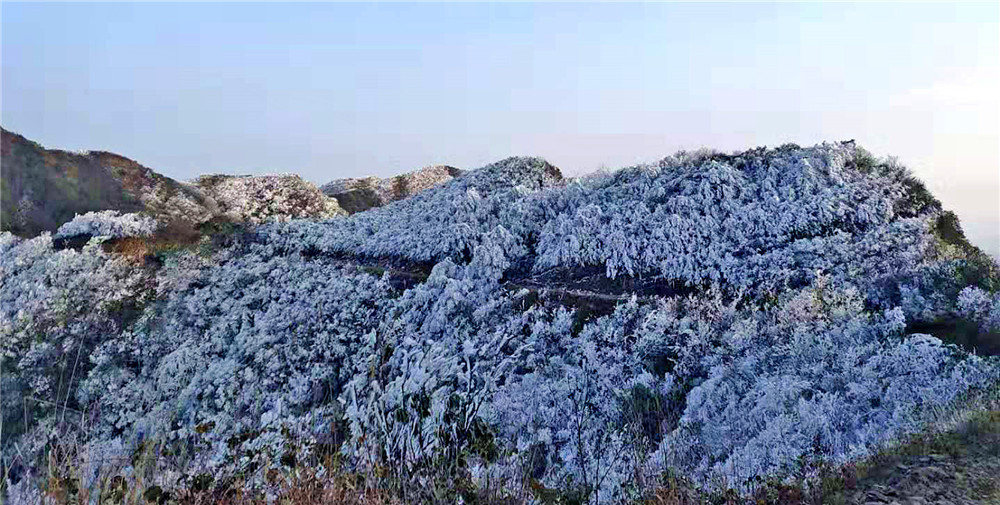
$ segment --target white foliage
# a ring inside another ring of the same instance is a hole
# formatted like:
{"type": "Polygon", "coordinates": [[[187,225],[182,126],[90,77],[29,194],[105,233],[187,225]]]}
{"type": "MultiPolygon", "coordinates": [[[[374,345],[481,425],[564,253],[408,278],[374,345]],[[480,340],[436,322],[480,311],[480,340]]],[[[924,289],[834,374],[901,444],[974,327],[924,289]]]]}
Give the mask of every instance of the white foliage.
{"type": "Polygon", "coordinates": [[[324,195],[313,185],[293,174],[250,176],[202,176],[194,183],[214,199],[222,215],[233,221],[255,224],[277,221],[288,221],[292,219],[329,219],[344,213],[335,200],[324,195]]]}
{"type": "Polygon", "coordinates": [[[960,292],[957,302],[958,311],[962,315],[977,323],[983,331],[992,332],[1000,332],[1000,293],[990,294],[975,286],[968,286],[960,292]]]}
{"type": "MultiPolygon", "coordinates": [[[[0,390],[5,440],[20,435],[21,453],[35,457],[49,439],[49,432],[58,421],[81,422],[74,391],[90,371],[89,357],[94,348],[122,331],[125,311],[141,308],[151,297],[148,274],[135,268],[130,261],[104,253],[99,244],[91,242],[80,250],[54,250],[51,236],[46,233],[33,239],[19,240],[6,233],[0,241],[5,247],[0,256],[0,358],[4,376],[0,390]]],[[[15,451],[13,444],[4,443],[0,456],[9,461],[15,451]]]]}
{"type": "Polygon", "coordinates": [[[202,463],[219,471],[229,471],[279,458],[294,439],[307,454],[312,444],[329,435],[339,410],[335,400],[350,377],[349,359],[364,340],[368,331],[391,305],[388,286],[378,279],[364,274],[353,274],[324,263],[298,258],[266,255],[267,247],[251,247],[220,265],[202,270],[197,279],[179,286],[163,305],[152,308],[131,330],[97,348],[92,359],[98,365],[79,391],[84,401],[99,402],[103,415],[97,428],[106,437],[125,435],[133,447],[147,437],[207,445],[213,456],[202,463]],[[295,436],[292,441],[282,434],[283,429],[295,436]],[[257,456],[243,460],[246,451],[257,456]],[[201,434],[196,428],[212,426],[201,434]]]}
{"type": "MultiPolygon", "coordinates": [[[[674,467],[707,486],[722,482],[746,490],[757,477],[788,474],[801,459],[847,460],[868,454],[876,444],[919,428],[927,410],[999,379],[997,363],[966,354],[927,335],[904,335],[906,324],[957,312],[990,332],[1000,328],[1000,297],[956,281],[964,259],[940,252],[933,226],[941,210],[912,196],[903,168],[889,162],[876,166],[850,143],[803,148],[785,147],[726,156],[710,152],[682,153],[655,164],[560,184],[548,165],[536,158],[509,158],[392,204],[345,218],[316,223],[293,217],[334,215],[322,202],[270,178],[227,178],[207,180],[232,218],[266,224],[211,256],[172,252],[155,272],[104,252],[98,244],[56,252],[49,234],[28,241],[0,233],[0,390],[5,436],[34,458],[50,447],[52,434],[74,432],[89,459],[88,474],[99,472],[103,460],[154,448],[168,453],[146,477],[169,488],[198,472],[245,477],[250,486],[266,487],[265,471],[308,459],[346,437],[339,450],[351,469],[392,468],[398,477],[416,481],[466,464],[474,479],[528,477],[541,485],[579,493],[594,504],[638,497],[635,479],[674,467]],[[600,318],[559,307],[518,282],[576,276],[577,271],[604,273],[584,280],[600,288],[608,278],[655,282],[667,294],[684,287],[688,296],[632,298],[600,318]],[[344,264],[343,257],[435,264],[427,280],[405,290],[344,264]],[[67,427],[67,412],[87,413],[87,431],[67,427]],[[34,401],[28,423],[22,410],[27,398],[34,401]]],[[[66,237],[84,229],[114,236],[142,233],[146,220],[103,213],[69,223],[66,237]]],[[[29,496],[28,477],[41,475],[36,464],[21,462],[7,496],[29,496]]],[[[0,452],[5,464],[14,460],[14,445],[5,443],[0,452]]]]}
{"type": "Polygon", "coordinates": [[[468,261],[483,235],[500,225],[517,237],[524,237],[534,225],[533,220],[523,218],[523,213],[532,209],[524,199],[526,195],[552,185],[556,182],[547,171],[548,164],[538,158],[509,158],[399,201],[333,222],[323,223],[294,222],[270,226],[260,231],[268,242],[291,251],[312,250],[333,254],[340,253],[361,256],[398,258],[421,262],[448,259],[468,261]]]}
{"type": "Polygon", "coordinates": [[[975,357],[965,357],[928,335],[901,335],[905,322],[899,308],[880,315],[866,315],[858,293],[834,291],[821,285],[815,290],[803,290],[775,312],[758,314],[723,331],[721,345],[701,359],[708,372],[688,393],[686,406],[677,428],[662,442],[657,456],[661,465],[678,467],[705,483],[723,481],[732,487],[747,488],[756,476],[790,473],[801,456],[840,462],[866,455],[878,444],[920,427],[921,415],[930,407],[948,404],[961,392],[997,381],[997,370],[975,357]]]}
{"type": "Polygon", "coordinates": [[[55,238],[61,238],[85,235],[115,238],[148,236],[153,234],[156,230],[158,225],[154,218],[138,213],[131,213],[123,214],[114,210],[106,210],[76,215],[73,220],[62,225],[55,234],[55,238]]]}

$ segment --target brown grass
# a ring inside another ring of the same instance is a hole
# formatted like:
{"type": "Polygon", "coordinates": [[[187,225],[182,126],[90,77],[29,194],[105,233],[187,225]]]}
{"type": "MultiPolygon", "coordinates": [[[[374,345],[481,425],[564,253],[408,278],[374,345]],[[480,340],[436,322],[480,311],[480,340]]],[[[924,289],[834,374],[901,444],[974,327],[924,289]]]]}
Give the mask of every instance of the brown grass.
{"type": "MultiPolygon", "coordinates": [[[[384,491],[368,487],[354,479],[344,476],[327,479],[320,478],[313,473],[307,475],[282,477],[279,485],[278,498],[275,503],[282,504],[318,505],[323,504],[365,505],[399,505],[403,503],[400,499],[384,491]]],[[[226,494],[189,492],[180,493],[176,503],[188,505],[262,505],[268,503],[262,496],[250,495],[240,492],[226,494]]]]}
{"type": "Polygon", "coordinates": [[[139,237],[128,237],[126,238],[118,239],[110,242],[107,247],[108,252],[120,255],[139,262],[143,261],[148,254],[149,256],[155,245],[151,240],[139,237]]]}
{"type": "MultiPolygon", "coordinates": [[[[187,479],[188,487],[177,490],[166,491],[157,486],[145,486],[141,479],[127,478],[117,475],[102,478],[94,490],[81,489],[77,478],[58,473],[51,474],[43,486],[43,496],[47,503],[66,504],[82,504],[91,503],[131,505],[151,504],[168,505],[270,505],[274,503],[284,505],[326,505],[333,504],[356,505],[400,505],[412,503],[443,504],[457,503],[457,496],[445,492],[436,497],[445,487],[453,488],[461,483],[431,483],[422,489],[411,488],[409,493],[400,493],[399,489],[391,490],[371,485],[377,479],[348,474],[338,474],[331,477],[321,477],[309,469],[283,474],[273,470],[268,479],[275,485],[274,501],[268,501],[264,494],[244,491],[239,483],[214,488],[208,475],[187,479]]],[[[481,505],[523,505],[527,500],[478,490],[469,490],[462,494],[465,503],[481,505]]]]}
{"type": "Polygon", "coordinates": [[[126,478],[119,475],[102,475],[94,489],[81,488],[78,468],[68,468],[54,457],[49,457],[50,473],[43,485],[42,494],[46,502],[58,504],[80,504],[93,503],[130,505],[151,504],[196,505],[263,505],[271,503],[312,505],[329,504],[362,505],[400,505],[404,502],[389,492],[365,485],[364,479],[345,475],[323,478],[308,470],[300,470],[282,476],[275,471],[269,478],[275,486],[277,500],[269,503],[263,494],[244,492],[238,483],[222,487],[213,487],[212,479],[206,475],[200,475],[188,480],[186,488],[167,491],[155,485],[148,485],[140,478],[134,476],[126,478]]]}

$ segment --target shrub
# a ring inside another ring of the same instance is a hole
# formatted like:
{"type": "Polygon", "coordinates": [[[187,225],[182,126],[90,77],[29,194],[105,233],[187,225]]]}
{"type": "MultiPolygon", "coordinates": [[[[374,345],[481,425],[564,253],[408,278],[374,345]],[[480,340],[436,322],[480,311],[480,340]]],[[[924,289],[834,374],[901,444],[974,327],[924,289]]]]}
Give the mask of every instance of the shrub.
{"type": "Polygon", "coordinates": [[[997,363],[967,354],[929,335],[906,334],[906,326],[959,313],[987,331],[995,327],[996,298],[962,272],[979,257],[940,238],[941,213],[906,182],[906,172],[889,162],[874,164],[851,144],[741,152],[678,154],[659,163],[566,182],[542,159],[510,158],[372,211],[337,220],[276,222],[241,230],[222,228],[202,247],[161,251],[153,265],[139,266],[92,242],[78,250],[56,250],[49,235],[27,241],[0,234],[0,318],[4,468],[11,469],[10,493],[29,493],[61,441],[73,441],[69,459],[84,469],[72,484],[83,494],[123,472],[169,493],[188,488],[211,493],[236,483],[271,500],[279,490],[274,475],[302,470],[358,472],[401,495],[417,488],[449,502],[473,498],[475,489],[504,488],[542,500],[604,503],[637,498],[664,473],[681,474],[703,488],[751,490],[756,481],[784,478],[816,460],[838,463],[864,456],[883,441],[917,430],[930,410],[997,379],[997,363]],[[623,277],[665,296],[632,297],[615,305],[596,291],[623,277]],[[427,280],[398,290],[390,284],[391,264],[432,263],[427,280]],[[561,306],[589,297],[604,300],[601,311],[586,312],[561,306]],[[530,282],[557,279],[550,294],[530,282]],[[583,272],[561,285],[560,274],[583,272]]]}
{"type": "Polygon", "coordinates": [[[125,214],[112,210],[102,211],[76,215],[73,220],[60,226],[54,238],[65,238],[84,235],[114,238],[147,236],[151,235],[156,231],[158,224],[154,218],[137,213],[125,214]]]}

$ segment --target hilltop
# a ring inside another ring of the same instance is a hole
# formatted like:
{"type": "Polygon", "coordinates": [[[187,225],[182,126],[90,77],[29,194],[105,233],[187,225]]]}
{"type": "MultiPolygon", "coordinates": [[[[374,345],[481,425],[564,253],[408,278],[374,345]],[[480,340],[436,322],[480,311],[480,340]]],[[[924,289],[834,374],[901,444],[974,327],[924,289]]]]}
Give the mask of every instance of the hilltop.
{"type": "Polygon", "coordinates": [[[429,188],[443,184],[462,174],[460,169],[444,165],[437,165],[385,179],[374,177],[337,179],[319,188],[328,196],[335,198],[340,206],[351,214],[360,212],[411,196],[429,188]]]}
{"type": "Polygon", "coordinates": [[[140,212],[156,220],[161,228],[170,229],[176,234],[197,235],[197,230],[211,222],[261,222],[274,219],[311,218],[327,218],[344,214],[334,200],[324,197],[315,186],[295,175],[235,176],[203,176],[192,182],[176,181],[123,156],[104,151],[72,152],[46,148],[15,133],[0,128],[2,147],[0,154],[0,197],[0,230],[23,236],[35,236],[44,231],[54,232],[78,215],[101,211],[140,212]]]}
{"type": "MultiPolygon", "coordinates": [[[[515,157],[457,174],[405,197],[336,219],[240,220],[195,246],[146,251],[148,261],[136,262],[106,246],[104,231],[78,249],[58,249],[48,233],[29,239],[0,234],[0,352],[4,358],[2,467],[8,476],[4,490],[15,503],[56,491],[79,498],[101,492],[165,502],[184,497],[290,499],[287,482],[323,482],[407,502],[630,503],[687,493],[719,501],[787,503],[790,496],[827,498],[849,492],[827,488],[828,477],[885,457],[888,450],[942,424],[942,412],[972,420],[994,445],[996,396],[1000,383],[1000,277],[996,263],[965,240],[959,223],[903,165],[875,157],[850,141],[806,147],[787,145],[728,154],[711,151],[680,152],[654,163],[571,179],[542,158],[515,157]],[[40,488],[46,478],[65,484],[40,488]]],[[[92,215],[86,226],[123,236],[146,231],[138,217],[92,215]]],[[[233,186],[219,192],[246,194],[245,181],[208,178],[199,187],[233,186]]],[[[996,489],[968,484],[969,500],[994,500],[996,489]]],[[[921,476],[942,466],[916,460],[921,476]]],[[[227,211],[247,216],[243,203],[227,211]]]]}

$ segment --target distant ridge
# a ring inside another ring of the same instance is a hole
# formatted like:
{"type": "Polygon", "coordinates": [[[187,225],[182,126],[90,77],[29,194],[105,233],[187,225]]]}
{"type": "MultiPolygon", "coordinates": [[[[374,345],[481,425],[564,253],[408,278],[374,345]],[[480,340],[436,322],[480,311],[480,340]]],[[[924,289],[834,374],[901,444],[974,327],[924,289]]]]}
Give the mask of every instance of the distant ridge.
{"type": "Polygon", "coordinates": [[[15,133],[2,129],[2,152],[0,156],[0,184],[2,188],[0,219],[0,229],[20,235],[32,236],[44,231],[54,231],[62,224],[73,219],[74,215],[92,211],[115,210],[126,212],[144,211],[166,221],[181,218],[199,224],[208,220],[217,212],[215,203],[194,187],[171,179],[120,155],[101,151],[78,153],[46,148],[15,133]]]}
{"type": "Polygon", "coordinates": [[[337,179],[320,187],[323,193],[336,199],[339,205],[346,211],[353,214],[360,212],[411,196],[432,187],[442,184],[462,175],[463,171],[455,167],[444,165],[436,165],[385,179],[374,177],[337,179]]]}
{"type": "Polygon", "coordinates": [[[344,214],[334,200],[326,197],[312,184],[295,175],[232,176],[224,175],[203,176],[191,182],[176,181],[123,156],[103,151],[73,152],[46,148],[18,134],[0,128],[2,135],[2,152],[0,158],[0,230],[24,236],[33,236],[45,231],[53,231],[79,214],[95,211],[112,210],[129,213],[141,212],[156,218],[161,224],[194,229],[212,220],[260,222],[293,218],[326,218],[344,214]]]}

